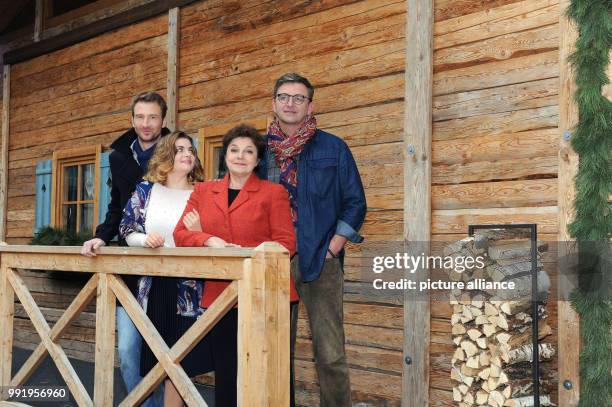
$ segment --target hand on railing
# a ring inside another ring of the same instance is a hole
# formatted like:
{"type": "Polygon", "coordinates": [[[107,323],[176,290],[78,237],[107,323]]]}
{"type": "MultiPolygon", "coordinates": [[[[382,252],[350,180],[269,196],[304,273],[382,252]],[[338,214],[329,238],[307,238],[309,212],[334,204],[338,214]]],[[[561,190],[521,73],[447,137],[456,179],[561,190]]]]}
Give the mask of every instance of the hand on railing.
{"type": "Polygon", "coordinates": [[[226,242],[226,241],[218,237],[214,236],[212,236],[204,242],[204,246],[209,247],[217,248],[232,247],[242,247],[239,245],[235,244],[226,242]]]}
{"type": "Polygon", "coordinates": [[[160,235],[154,232],[146,235],[145,244],[146,247],[153,248],[163,247],[165,242],[165,239],[160,235]]]}
{"type": "Polygon", "coordinates": [[[103,246],[105,246],[106,243],[102,239],[98,238],[93,238],[83,243],[83,245],[81,251],[81,255],[88,257],[95,257],[96,255],[94,251],[103,246]]]}

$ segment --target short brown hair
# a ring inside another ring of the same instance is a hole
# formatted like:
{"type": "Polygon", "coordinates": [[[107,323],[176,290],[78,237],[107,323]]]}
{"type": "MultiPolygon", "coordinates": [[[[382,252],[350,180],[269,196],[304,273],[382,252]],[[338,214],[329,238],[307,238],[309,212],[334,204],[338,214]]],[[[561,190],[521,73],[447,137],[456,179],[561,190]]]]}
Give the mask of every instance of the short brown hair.
{"type": "Polygon", "coordinates": [[[188,139],[194,151],[195,164],[193,169],[188,175],[188,181],[193,184],[204,180],[204,173],[203,168],[197,156],[195,147],[192,137],[181,131],[176,131],[163,138],[157,143],[154,153],[148,164],[148,170],[143,179],[150,182],[165,184],[167,180],[168,173],[173,169],[174,163],[174,159],[176,154],[175,145],[176,141],[180,138],[188,139]]]}
{"type": "Polygon", "coordinates": [[[308,93],[308,97],[312,102],[314,95],[314,88],[308,79],[296,73],[286,73],[277,79],[275,83],[274,90],[273,98],[276,98],[278,90],[281,86],[287,83],[298,83],[303,84],[307,89],[308,93]]]}
{"type": "Polygon", "coordinates": [[[252,141],[256,148],[257,152],[257,158],[260,159],[263,157],[265,150],[266,145],[263,138],[256,129],[251,126],[245,124],[241,124],[234,127],[227,132],[223,138],[223,145],[222,149],[223,157],[225,157],[229,146],[232,141],[237,138],[248,138],[252,141]]]}
{"type": "Polygon", "coordinates": [[[130,106],[132,115],[133,118],[134,114],[134,109],[136,104],[140,102],[151,103],[156,103],[160,107],[162,115],[162,121],[165,117],[167,112],[167,105],[163,97],[159,94],[151,91],[146,91],[148,92],[143,92],[135,96],[132,101],[130,106]]]}

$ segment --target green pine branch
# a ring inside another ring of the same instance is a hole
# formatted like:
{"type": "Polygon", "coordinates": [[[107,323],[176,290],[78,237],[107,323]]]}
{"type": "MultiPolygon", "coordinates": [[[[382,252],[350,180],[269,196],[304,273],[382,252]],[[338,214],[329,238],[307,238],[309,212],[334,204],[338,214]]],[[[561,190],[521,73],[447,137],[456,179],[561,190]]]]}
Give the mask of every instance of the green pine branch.
{"type": "Polygon", "coordinates": [[[612,193],[612,103],[602,95],[602,88],[610,82],[606,75],[612,41],[612,0],[572,0],[567,14],[576,22],[578,30],[576,50],[570,59],[575,72],[576,90],[575,98],[579,113],[579,122],[573,133],[572,146],[579,156],[579,167],[576,179],[575,219],[568,229],[579,244],[578,288],[572,295],[572,305],[580,316],[582,348],[580,356],[581,391],[579,407],[612,406],[612,338],[610,332],[612,317],[612,302],[610,295],[612,269],[610,265],[612,261],[610,242],[612,235],[612,209],[608,198],[612,193]]]}

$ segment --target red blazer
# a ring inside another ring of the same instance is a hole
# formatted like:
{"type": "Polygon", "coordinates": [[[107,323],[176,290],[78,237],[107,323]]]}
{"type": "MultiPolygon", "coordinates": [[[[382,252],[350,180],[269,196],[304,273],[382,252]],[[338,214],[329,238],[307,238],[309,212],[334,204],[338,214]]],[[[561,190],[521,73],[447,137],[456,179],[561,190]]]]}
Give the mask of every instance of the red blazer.
{"type": "MultiPolygon", "coordinates": [[[[288,194],[282,186],[259,178],[253,173],[228,209],[229,174],[220,180],[197,183],[190,197],[183,214],[174,231],[174,239],[177,247],[201,247],[208,238],[215,236],[223,239],[227,242],[237,244],[243,247],[255,247],[266,241],[275,241],[282,245],[293,255],[295,251],[295,232],[291,218],[288,194]],[[194,208],[199,214],[203,232],[193,232],[186,229],[182,221],[183,217],[194,208]]],[[[230,283],[218,280],[206,280],[202,302],[203,307],[209,307],[212,303],[230,283]]],[[[298,296],[291,278],[290,279],[291,288],[290,295],[291,301],[298,301],[298,296]]]]}

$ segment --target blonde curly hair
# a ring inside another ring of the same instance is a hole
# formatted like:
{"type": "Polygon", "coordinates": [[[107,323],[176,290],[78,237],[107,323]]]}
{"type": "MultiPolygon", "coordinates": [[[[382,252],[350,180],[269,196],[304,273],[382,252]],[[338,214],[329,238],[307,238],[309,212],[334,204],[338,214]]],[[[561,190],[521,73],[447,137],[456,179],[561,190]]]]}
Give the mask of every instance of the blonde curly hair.
{"type": "Polygon", "coordinates": [[[175,131],[163,138],[158,142],[154,152],[148,164],[148,170],[143,179],[152,183],[157,183],[166,184],[168,173],[172,171],[174,164],[174,160],[176,153],[175,143],[180,137],[189,140],[194,152],[195,165],[193,169],[188,175],[188,181],[193,184],[204,180],[204,171],[200,161],[196,154],[196,150],[192,137],[181,131],[175,131]]]}

